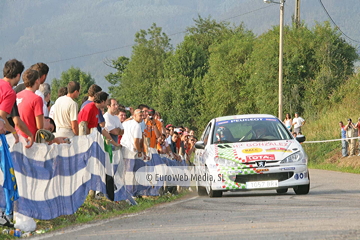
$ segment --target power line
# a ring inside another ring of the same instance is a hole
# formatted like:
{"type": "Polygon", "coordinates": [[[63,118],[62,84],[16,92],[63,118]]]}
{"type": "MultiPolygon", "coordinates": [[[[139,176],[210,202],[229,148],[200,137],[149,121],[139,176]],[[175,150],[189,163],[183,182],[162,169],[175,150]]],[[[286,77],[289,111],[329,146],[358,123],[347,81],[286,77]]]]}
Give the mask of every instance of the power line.
{"type": "Polygon", "coordinates": [[[360,43],[360,41],[353,39],[343,32],[340,28],[335,22],[330,15],[322,2],[322,0],[319,0],[320,3],[322,7],[326,13],[328,17],[329,17],[331,21],[336,27],[344,36],[350,40],[355,42],[360,43]]]}
{"type": "Polygon", "coordinates": [[[130,47],[133,45],[127,45],[125,46],[124,46],[116,48],[106,50],[92,53],[87,54],[79,56],[63,59],[58,60],[54,61],[48,62],[49,64],[58,62],[70,60],[80,58],[89,56],[103,53],[112,51],[124,48],[130,47]]]}
{"type": "Polygon", "coordinates": [[[260,10],[271,7],[273,7],[276,5],[271,5],[273,4],[269,5],[265,7],[259,8],[245,13],[241,14],[231,17],[224,19],[221,21],[226,21],[230,19],[236,18],[237,17],[246,15],[257,11],[260,10]]]}
{"type": "MultiPolygon", "coordinates": [[[[99,54],[108,52],[125,48],[131,47],[134,45],[125,45],[125,46],[114,48],[96,52],[91,53],[73,57],[68,58],[64,59],[57,60],[49,62],[47,63],[49,64],[54,63],[71,60],[75,59],[80,58],[86,57],[99,54]]],[[[236,15],[232,17],[227,18],[220,21],[227,21],[227,20],[242,16],[258,11],[269,7],[271,7],[274,5],[270,5],[265,7],[260,8],[244,13],[236,15]]],[[[185,33],[186,33],[186,31],[183,31],[179,32],[168,35],[170,37],[178,34],[185,33]]]]}

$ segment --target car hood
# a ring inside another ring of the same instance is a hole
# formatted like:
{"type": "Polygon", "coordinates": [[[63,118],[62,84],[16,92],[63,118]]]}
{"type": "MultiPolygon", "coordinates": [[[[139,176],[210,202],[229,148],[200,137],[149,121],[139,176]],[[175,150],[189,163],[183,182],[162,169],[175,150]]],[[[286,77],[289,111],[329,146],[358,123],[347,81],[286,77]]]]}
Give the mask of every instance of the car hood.
{"type": "Polygon", "coordinates": [[[213,144],[208,147],[204,153],[205,154],[206,162],[215,160],[213,158],[220,158],[228,160],[232,160],[241,163],[247,163],[259,161],[280,161],[292,154],[299,151],[303,151],[301,145],[295,140],[284,140],[280,141],[269,141],[253,142],[249,142],[218,144],[213,144]]]}

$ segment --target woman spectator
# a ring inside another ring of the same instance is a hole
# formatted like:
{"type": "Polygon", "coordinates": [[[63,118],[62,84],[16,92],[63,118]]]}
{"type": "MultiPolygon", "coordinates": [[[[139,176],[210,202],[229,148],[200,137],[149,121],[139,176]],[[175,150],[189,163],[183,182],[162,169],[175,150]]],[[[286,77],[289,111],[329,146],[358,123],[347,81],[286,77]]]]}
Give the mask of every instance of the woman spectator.
{"type": "Polygon", "coordinates": [[[288,113],[287,113],[285,118],[283,122],[289,131],[291,132],[292,124],[292,119],[290,114],[288,113]]]}

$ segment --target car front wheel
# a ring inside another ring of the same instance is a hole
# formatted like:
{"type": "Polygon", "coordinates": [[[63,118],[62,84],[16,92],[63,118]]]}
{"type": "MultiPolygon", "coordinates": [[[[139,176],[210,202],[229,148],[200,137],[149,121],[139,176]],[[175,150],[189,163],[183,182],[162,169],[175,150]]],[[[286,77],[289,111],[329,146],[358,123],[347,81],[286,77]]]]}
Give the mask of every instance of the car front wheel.
{"type": "Polygon", "coordinates": [[[309,193],[310,188],[310,184],[306,184],[308,185],[300,185],[294,188],[293,188],[295,193],[298,195],[304,195],[309,193]]]}
{"type": "MultiPolygon", "coordinates": [[[[305,185],[300,185],[294,188],[293,188],[295,193],[298,195],[304,195],[309,193],[310,188],[310,182],[309,183],[309,184],[305,185]]],[[[310,175],[308,175],[308,176],[309,182],[310,180],[310,175]]]]}
{"type": "MultiPolygon", "coordinates": [[[[208,182],[208,186],[205,187],[207,193],[209,197],[222,197],[223,193],[220,189],[220,191],[218,190],[213,190],[211,186],[212,184],[212,182],[208,182]]],[[[209,177],[210,175],[209,170],[206,167],[206,173],[209,177]]]]}

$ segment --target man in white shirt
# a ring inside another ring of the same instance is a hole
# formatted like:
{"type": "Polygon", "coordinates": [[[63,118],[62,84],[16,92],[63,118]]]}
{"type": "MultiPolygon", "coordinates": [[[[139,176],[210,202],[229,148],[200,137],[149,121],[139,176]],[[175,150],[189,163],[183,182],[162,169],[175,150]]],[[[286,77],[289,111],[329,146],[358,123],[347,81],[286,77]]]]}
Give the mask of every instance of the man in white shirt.
{"type": "Polygon", "coordinates": [[[137,153],[135,157],[142,158],[143,156],[143,148],[140,142],[142,138],[142,133],[141,129],[140,124],[143,118],[143,111],[137,108],[134,112],[133,119],[124,122],[123,125],[124,129],[124,133],[121,140],[121,145],[129,151],[132,152],[137,153]]]}
{"type": "Polygon", "coordinates": [[[294,127],[294,133],[295,131],[298,135],[300,131],[301,133],[301,127],[305,124],[305,120],[302,117],[301,118],[297,112],[295,114],[295,118],[293,120],[292,124],[294,127]]]}
{"type": "Polygon", "coordinates": [[[56,101],[54,105],[54,119],[56,126],[56,137],[68,137],[68,138],[79,135],[78,118],[78,104],[73,100],[79,97],[80,85],[78,82],[72,81],[68,83],[68,94],[64,96],[59,97],[56,101]]]}
{"type": "Polygon", "coordinates": [[[117,144],[118,141],[118,137],[119,135],[123,135],[124,131],[124,128],[117,115],[119,112],[118,103],[115,99],[111,98],[109,99],[108,99],[106,104],[108,109],[106,113],[103,115],[105,120],[105,126],[106,130],[110,133],[110,135],[117,144]]]}

